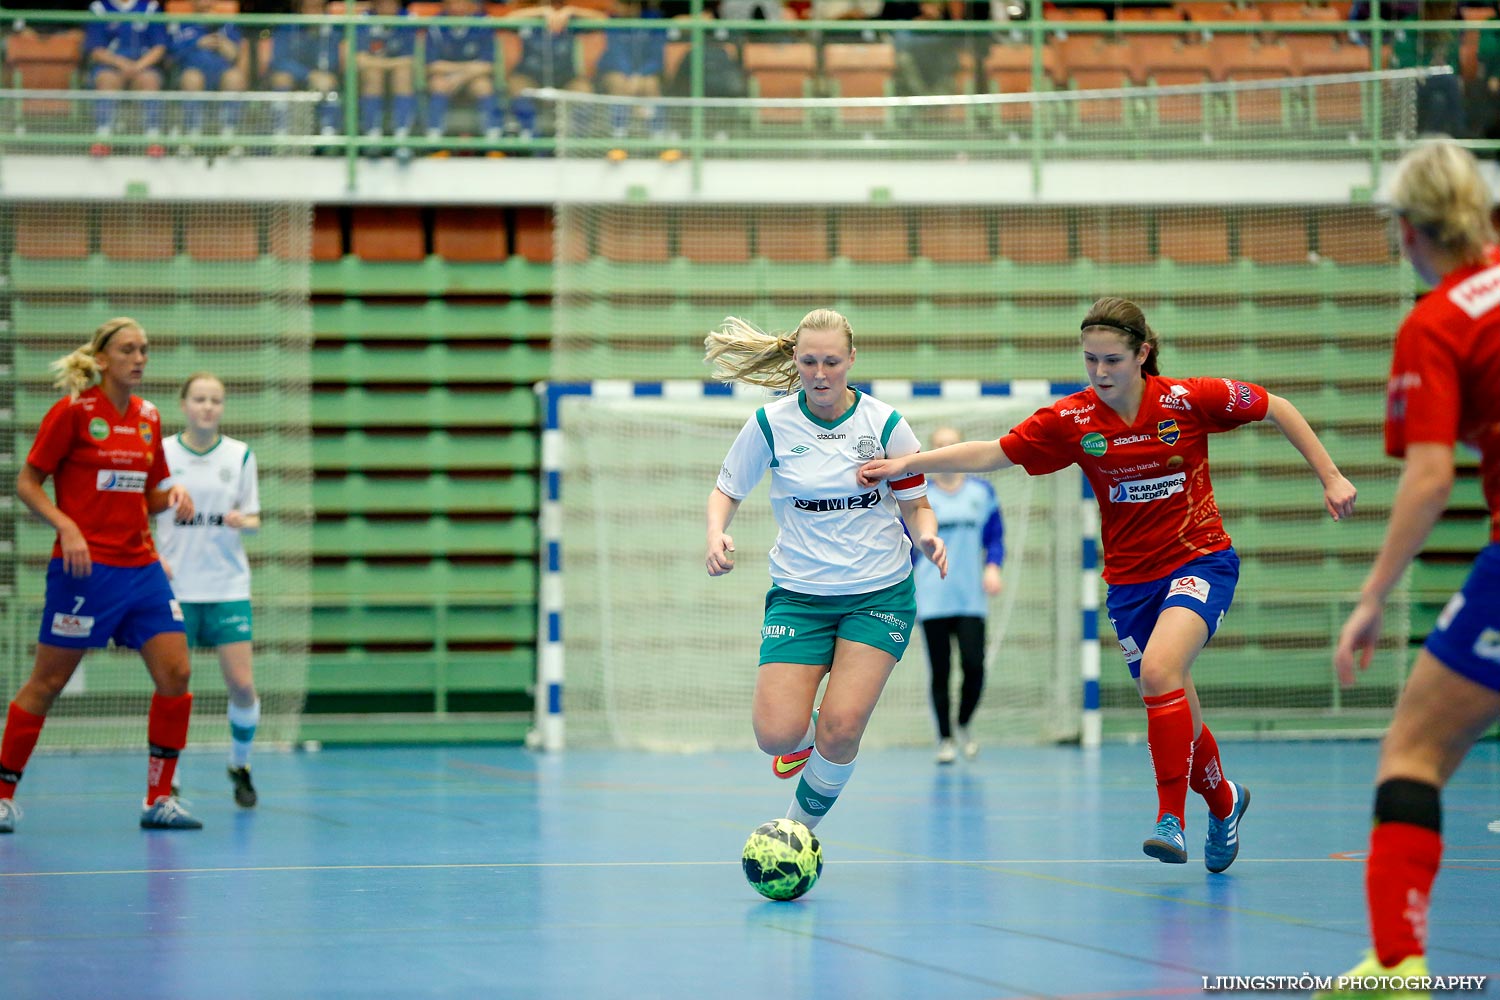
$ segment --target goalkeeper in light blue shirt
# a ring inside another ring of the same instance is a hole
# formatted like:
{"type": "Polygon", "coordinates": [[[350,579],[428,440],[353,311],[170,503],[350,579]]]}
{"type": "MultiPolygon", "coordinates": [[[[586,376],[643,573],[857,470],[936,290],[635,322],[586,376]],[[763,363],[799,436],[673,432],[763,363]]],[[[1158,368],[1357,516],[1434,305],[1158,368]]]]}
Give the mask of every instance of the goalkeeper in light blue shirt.
{"type": "MultiPolygon", "coordinates": [[[[934,566],[919,560],[915,568],[917,617],[923,629],[931,670],[931,696],[939,734],[937,763],[953,763],[960,747],[967,758],[977,756],[979,746],[968,729],[983,690],[988,600],[1002,589],[1001,570],[1005,557],[1003,520],[993,488],[983,479],[956,474],[930,475],[928,497],[937,518],[940,535],[949,551],[948,577],[942,578],[934,566]],[[956,639],[963,674],[955,738],[950,699],[951,650],[956,639]]],[[[941,426],[931,434],[930,447],[934,449],[957,443],[962,439],[955,429],[941,426]]]]}

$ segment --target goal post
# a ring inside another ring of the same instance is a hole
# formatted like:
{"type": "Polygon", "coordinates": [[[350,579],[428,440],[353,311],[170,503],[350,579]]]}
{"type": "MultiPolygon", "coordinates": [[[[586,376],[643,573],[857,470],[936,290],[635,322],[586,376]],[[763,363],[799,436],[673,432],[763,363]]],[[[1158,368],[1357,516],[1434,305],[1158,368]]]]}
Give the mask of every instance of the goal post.
{"type": "MultiPolygon", "coordinates": [[[[542,572],[534,744],[554,751],[572,745],[687,751],[754,746],[747,716],[755,678],[767,551],[776,534],[768,502],[752,493],[735,517],[738,571],[712,580],[702,567],[702,511],[719,463],[742,424],[773,395],[762,390],[694,380],[656,382],[598,380],[540,384],[543,428],[542,572]]],[[[996,744],[1099,740],[1096,507],[1075,468],[1034,479],[1017,470],[988,477],[996,490],[1006,526],[1005,588],[991,601],[986,658],[987,694],[973,726],[982,739],[996,744]]],[[[954,426],[965,438],[999,436],[1038,407],[1078,387],[1041,382],[877,381],[860,387],[897,408],[924,441],[940,425],[954,426]]],[[[925,649],[919,628],[883,695],[865,742],[872,746],[919,745],[934,739],[925,649]]]]}

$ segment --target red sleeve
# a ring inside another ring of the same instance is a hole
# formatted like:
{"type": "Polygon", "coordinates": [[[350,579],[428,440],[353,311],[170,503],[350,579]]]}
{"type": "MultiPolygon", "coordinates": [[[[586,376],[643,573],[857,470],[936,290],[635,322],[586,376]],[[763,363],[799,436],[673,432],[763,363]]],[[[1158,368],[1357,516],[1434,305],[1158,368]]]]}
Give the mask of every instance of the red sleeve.
{"type": "Polygon", "coordinates": [[[154,410],[148,419],[152,426],[154,445],[151,468],[148,473],[147,482],[148,489],[157,489],[159,483],[169,478],[171,474],[168,462],[165,457],[160,415],[159,410],[154,410]]]}
{"type": "Polygon", "coordinates": [[[1453,445],[1458,439],[1461,393],[1458,363],[1449,342],[1436,327],[1413,314],[1402,326],[1396,339],[1388,388],[1385,446],[1388,456],[1403,458],[1410,443],[1434,443],[1453,445]]]}
{"type": "Polygon", "coordinates": [[[27,463],[34,466],[48,476],[54,474],[73,447],[76,431],[74,416],[75,412],[70,399],[64,398],[55,403],[43,418],[32,447],[27,457],[27,463]]]}
{"type": "Polygon", "coordinates": [[[889,485],[892,491],[910,489],[916,487],[925,485],[925,474],[918,473],[898,480],[892,480],[889,485]]]}
{"type": "Polygon", "coordinates": [[[1068,452],[1059,432],[1061,421],[1053,407],[1045,407],[1038,410],[1000,439],[1000,444],[1007,457],[1015,464],[1021,466],[1029,475],[1042,475],[1055,472],[1074,464],[1076,458],[1068,452]]]}
{"type": "Polygon", "coordinates": [[[1211,432],[1233,429],[1247,423],[1263,420],[1267,416],[1269,405],[1269,394],[1266,389],[1256,384],[1227,378],[1194,378],[1189,380],[1195,400],[1207,429],[1211,432]]]}

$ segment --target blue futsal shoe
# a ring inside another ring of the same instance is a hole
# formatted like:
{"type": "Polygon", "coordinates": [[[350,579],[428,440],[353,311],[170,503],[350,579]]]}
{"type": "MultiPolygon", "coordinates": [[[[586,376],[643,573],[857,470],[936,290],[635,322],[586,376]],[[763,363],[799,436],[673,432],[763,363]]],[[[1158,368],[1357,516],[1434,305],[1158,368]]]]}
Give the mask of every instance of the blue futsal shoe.
{"type": "Polygon", "coordinates": [[[1143,853],[1165,863],[1182,864],[1188,861],[1185,840],[1180,821],[1174,815],[1166,814],[1159,819],[1152,837],[1143,842],[1143,853]]]}
{"type": "Polygon", "coordinates": [[[144,807],[140,820],[140,826],[144,829],[201,829],[203,824],[189,813],[177,797],[168,795],[160,797],[154,803],[144,807]]]}
{"type": "Polygon", "coordinates": [[[1219,820],[1210,813],[1204,851],[1204,861],[1208,872],[1219,873],[1225,871],[1236,859],[1239,847],[1238,830],[1239,822],[1248,809],[1251,798],[1249,789],[1231,780],[1230,784],[1234,797],[1233,807],[1228,817],[1219,820]]]}

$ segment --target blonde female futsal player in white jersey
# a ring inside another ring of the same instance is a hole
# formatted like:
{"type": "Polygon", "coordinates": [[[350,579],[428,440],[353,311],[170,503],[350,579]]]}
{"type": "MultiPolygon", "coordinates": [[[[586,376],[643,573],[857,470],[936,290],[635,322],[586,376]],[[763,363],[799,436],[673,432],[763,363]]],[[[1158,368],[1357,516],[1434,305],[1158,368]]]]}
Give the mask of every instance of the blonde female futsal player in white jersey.
{"type": "Polygon", "coordinates": [[[228,773],[237,805],[251,809],[258,802],[249,767],[250,750],[260,716],[260,703],[253,684],[250,571],[241,536],[257,532],[260,526],[256,459],[247,444],[219,433],[226,392],[221,381],[208,372],[191,375],[180,390],[180,404],[187,422],[184,430],[163,443],[174,481],[185,485],[197,508],[193,519],[177,525],[170,516],[156,518],[157,545],[171,574],[171,584],[184,613],[189,645],[216,649],[229,696],[228,717],[232,739],[228,773]]]}
{"type": "Polygon", "coordinates": [[[813,828],[828,811],[851,776],[862,736],[887,679],[907,647],[916,616],[910,541],[902,528],[903,518],[920,550],[946,575],[946,553],[921,474],[860,489],[854,472],[872,456],[901,456],[919,451],[918,440],[899,412],[847,385],[855,354],[849,322],[836,311],[811,311],[790,335],[769,335],[734,317],[705,339],[706,359],[720,379],[786,390],[788,395],[757,410],[733,443],[707,504],[707,571],[713,577],[734,569],[734,543],[727,530],[740,503],[769,469],[771,504],[780,531],[769,555],[772,586],[766,598],[752,720],[759,747],[775,757],[772,768],[779,778],[802,774],[788,816],[813,828]],[[815,715],[814,698],[825,675],[828,685],[815,715]]]}

